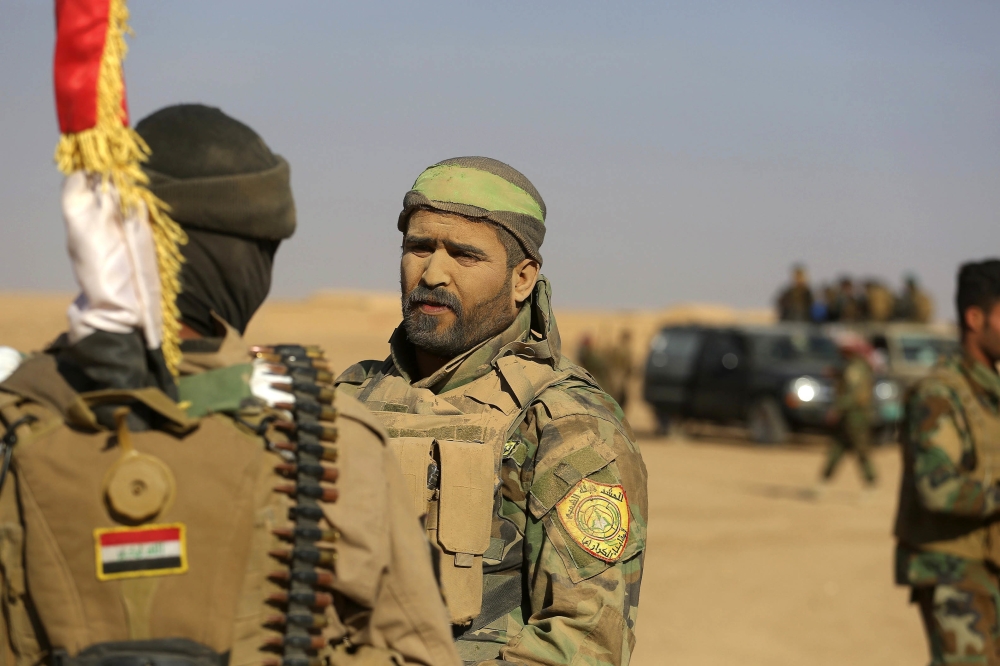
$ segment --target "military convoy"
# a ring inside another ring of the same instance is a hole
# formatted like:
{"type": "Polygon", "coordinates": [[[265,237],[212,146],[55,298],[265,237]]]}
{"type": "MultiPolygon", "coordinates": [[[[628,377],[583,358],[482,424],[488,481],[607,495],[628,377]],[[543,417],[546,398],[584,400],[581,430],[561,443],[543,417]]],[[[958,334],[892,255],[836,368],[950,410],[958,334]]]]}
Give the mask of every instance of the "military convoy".
{"type": "Polygon", "coordinates": [[[771,326],[669,326],[662,329],[651,342],[645,369],[644,397],[654,409],[661,432],[671,432],[691,421],[743,425],[752,441],[771,444],[785,442],[793,431],[825,432],[830,428],[827,416],[834,402],[836,377],[843,362],[836,340],[848,330],[865,338],[873,349],[869,357],[877,377],[875,388],[875,424],[877,440],[892,440],[902,413],[903,392],[941,357],[957,350],[956,334],[949,329],[909,324],[886,324],[852,328],[785,323],[771,326]]]}

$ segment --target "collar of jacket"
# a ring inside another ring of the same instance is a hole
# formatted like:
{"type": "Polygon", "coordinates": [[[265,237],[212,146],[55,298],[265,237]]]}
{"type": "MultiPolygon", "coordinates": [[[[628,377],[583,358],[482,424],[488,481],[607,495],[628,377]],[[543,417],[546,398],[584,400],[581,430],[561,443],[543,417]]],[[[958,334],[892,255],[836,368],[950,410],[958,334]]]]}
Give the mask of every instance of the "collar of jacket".
{"type": "Polygon", "coordinates": [[[549,362],[556,366],[560,359],[560,340],[554,314],[551,308],[551,287],[545,276],[540,276],[528,303],[522,308],[512,324],[502,333],[477,345],[468,351],[453,359],[432,375],[417,381],[412,379],[416,365],[414,345],[408,340],[403,325],[398,326],[389,340],[392,362],[402,377],[416,388],[427,388],[437,394],[458,388],[481,377],[491,371],[499,358],[511,354],[549,362]]]}

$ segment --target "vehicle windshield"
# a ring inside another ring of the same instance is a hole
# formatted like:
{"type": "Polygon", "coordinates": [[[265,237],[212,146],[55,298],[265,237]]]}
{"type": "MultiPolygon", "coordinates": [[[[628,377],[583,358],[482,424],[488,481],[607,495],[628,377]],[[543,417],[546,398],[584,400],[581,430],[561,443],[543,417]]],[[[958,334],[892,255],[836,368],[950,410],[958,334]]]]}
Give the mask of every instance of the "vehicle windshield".
{"type": "Polygon", "coordinates": [[[899,345],[905,362],[931,368],[940,359],[957,353],[959,346],[957,341],[944,338],[937,338],[913,335],[905,335],[899,337],[899,345]]]}
{"type": "Polygon", "coordinates": [[[821,334],[804,332],[802,333],[780,333],[766,334],[756,337],[754,342],[756,354],[759,358],[777,362],[795,362],[810,361],[826,363],[838,363],[841,359],[836,345],[831,338],[821,334]]]}
{"type": "Polygon", "coordinates": [[[651,344],[649,363],[660,374],[677,378],[687,377],[692,371],[702,335],[698,332],[692,330],[678,329],[665,329],[654,338],[651,344]]]}

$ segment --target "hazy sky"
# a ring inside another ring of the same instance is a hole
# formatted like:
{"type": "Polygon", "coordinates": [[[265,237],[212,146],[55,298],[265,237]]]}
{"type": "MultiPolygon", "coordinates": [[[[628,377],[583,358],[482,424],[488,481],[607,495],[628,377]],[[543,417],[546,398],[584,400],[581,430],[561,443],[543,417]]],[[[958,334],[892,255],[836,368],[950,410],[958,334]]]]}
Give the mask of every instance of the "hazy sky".
{"type": "MultiPolygon", "coordinates": [[[[896,284],[907,270],[918,272],[948,314],[957,264],[1000,252],[1000,4],[994,1],[720,2],[351,2],[132,0],[132,49],[125,69],[134,119],[172,102],[206,102],[251,125],[291,164],[300,230],[278,253],[274,294],[295,297],[321,288],[397,289],[399,235],[394,226],[403,195],[423,168],[447,157],[480,153],[506,161],[527,174],[545,198],[549,212],[544,271],[553,281],[557,305],[651,307],[692,300],[761,307],[769,303],[792,262],[803,259],[817,278],[880,275],[896,284]]],[[[71,290],[58,197],[60,177],[50,159],[58,136],[51,86],[52,4],[41,0],[6,0],[0,8],[0,289],[71,290]]]]}

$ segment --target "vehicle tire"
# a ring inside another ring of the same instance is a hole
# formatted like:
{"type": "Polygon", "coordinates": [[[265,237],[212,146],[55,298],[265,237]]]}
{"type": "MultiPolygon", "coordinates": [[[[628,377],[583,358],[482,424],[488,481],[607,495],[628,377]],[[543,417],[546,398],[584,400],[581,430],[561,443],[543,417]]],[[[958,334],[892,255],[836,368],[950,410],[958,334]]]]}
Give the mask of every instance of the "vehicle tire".
{"type": "Polygon", "coordinates": [[[760,444],[782,444],[788,439],[789,427],[779,405],[773,398],[764,397],[756,400],[749,408],[747,419],[747,429],[751,440],[760,444]]]}

